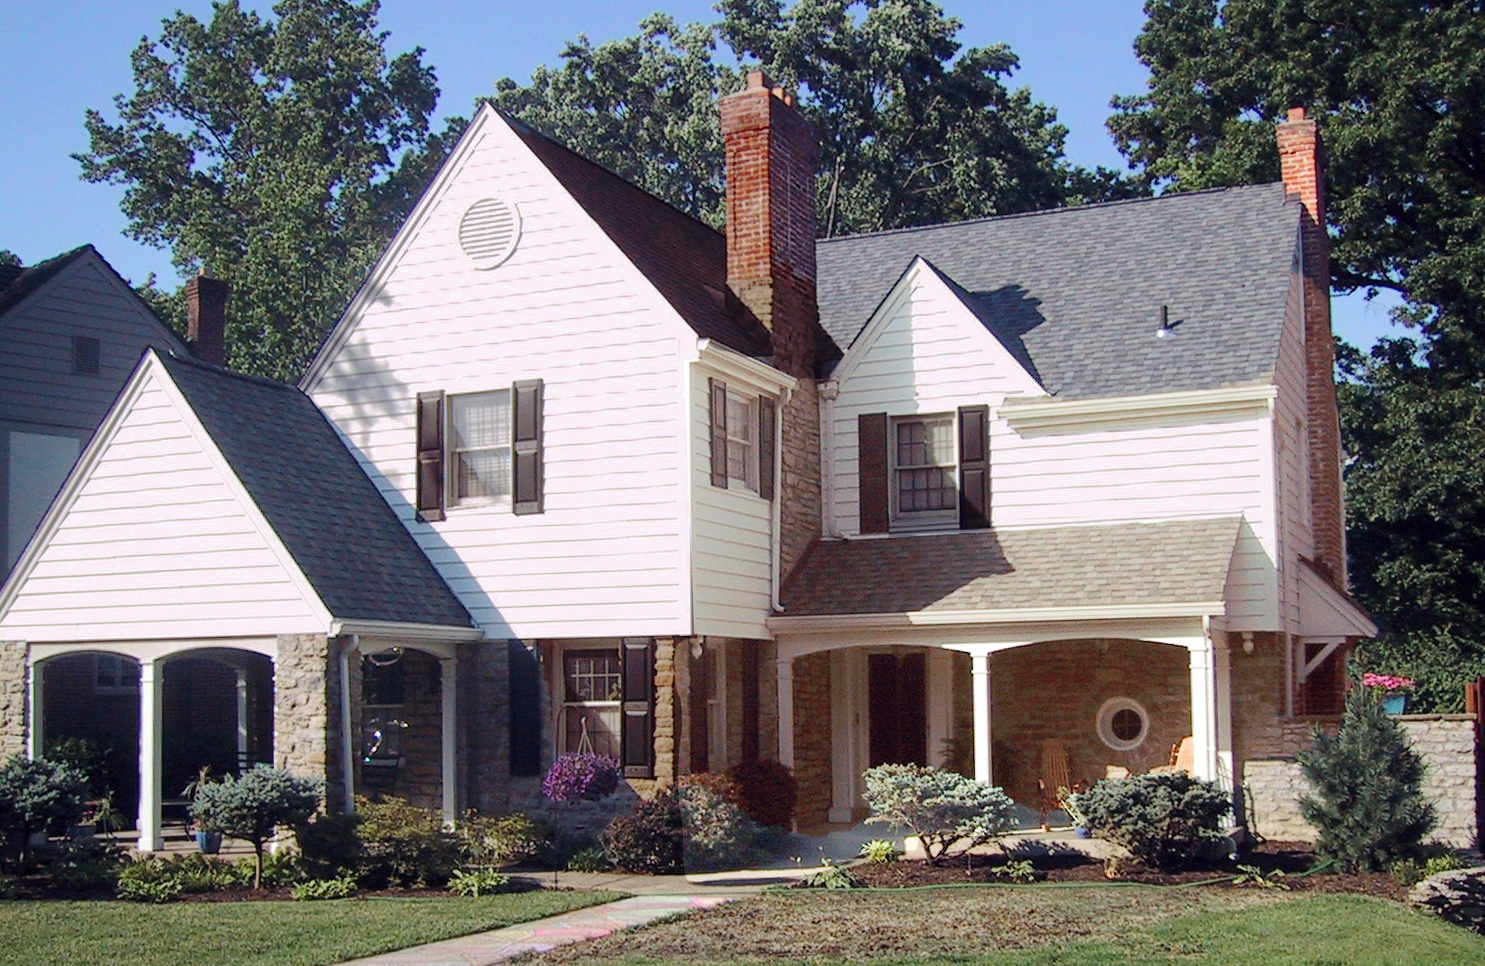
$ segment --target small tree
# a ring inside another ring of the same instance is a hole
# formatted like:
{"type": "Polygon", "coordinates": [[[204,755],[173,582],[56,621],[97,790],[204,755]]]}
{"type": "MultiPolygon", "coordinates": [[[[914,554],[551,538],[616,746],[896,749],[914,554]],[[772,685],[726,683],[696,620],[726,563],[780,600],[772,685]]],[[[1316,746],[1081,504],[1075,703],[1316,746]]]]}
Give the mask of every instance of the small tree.
{"type": "Polygon", "coordinates": [[[1316,792],[1300,800],[1301,815],[1320,831],[1315,850],[1323,857],[1333,858],[1347,871],[1382,869],[1395,860],[1416,856],[1424,836],[1433,829],[1436,819],[1432,805],[1424,801],[1420,790],[1425,767],[1421,757],[1411,749],[1399,724],[1382,709],[1372,688],[1353,688],[1347,697],[1340,729],[1332,736],[1316,730],[1313,748],[1297,756],[1304,774],[1316,792]]]}
{"type": "Polygon", "coordinates": [[[1013,803],[1001,788],[983,784],[956,773],[910,764],[887,764],[868,769],[863,776],[865,784],[864,799],[873,812],[865,821],[905,828],[919,839],[931,864],[938,864],[951,846],[958,845],[967,849],[983,844],[1010,830],[1013,803]]]}
{"type": "Polygon", "coordinates": [[[31,836],[39,832],[61,834],[81,820],[87,789],[87,776],[71,765],[16,755],[0,766],[0,833],[3,837],[6,857],[14,861],[22,871],[29,867],[31,836]]]}
{"type": "Polygon", "coordinates": [[[318,807],[322,791],[321,784],[315,780],[295,776],[284,770],[260,764],[239,777],[228,776],[220,782],[207,784],[199,788],[191,808],[191,815],[202,828],[251,842],[255,853],[254,888],[261,888],[264,845],[279,826],[297,825],[306,822],[318,807]]]}
{"type": "Polygon", "coordinates": [[[1152,774],[1096,782],[1088,791],[1078,795],[1077,803],[1089,828],[1099,836],[1127,848],[1137,861],[1159,869],[1176,869],[1201,857],[1225,838],[1221,823],[1231,808],[1231,798],[1217,783],[1197,779],[1184,772],[1152,774]]]}

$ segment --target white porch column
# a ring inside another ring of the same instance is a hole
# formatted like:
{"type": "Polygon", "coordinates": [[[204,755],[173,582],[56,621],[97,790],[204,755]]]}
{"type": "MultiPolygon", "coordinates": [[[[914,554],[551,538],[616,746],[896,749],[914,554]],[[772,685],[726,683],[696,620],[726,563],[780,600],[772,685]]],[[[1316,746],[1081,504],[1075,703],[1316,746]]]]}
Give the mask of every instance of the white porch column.
{"type": "Polygon", "coordinates": [[[249,684],[246,668],[237,668],[236,672],[237,760],[240,773],[247,770],[250,765],[249,759],[249,684]]]}
{"type": "Polygon", "coordinates": [[[1236,783],[1232,734],[1231,651],[1224,640],[1214,646],[1214,668],[1216,703],[1215,728],[1216,776],[1226,790],[1232,791],[1236,783]]]}
{"type": "Polygon", "coordinates": [[[776,660],[778,709],[778,726],[779,762],[792,769],[795,763],[794,744],[794,719],[793,676],[792,672],[793,658],[781,657],[776,660]]]}
{"type": "Polygon", "coordinates": [[[457,657],[440,658],[441,684],[442,794],[442,807],[445,825],[453,825],[457,818],[457,785],[456,781],[457,723],[457,657]]]}
{"type": "Polygon", "coordinates": [[[162,762],[161,732],[162,724],[162,694],[161,667],[155,659],[142,659],[140,663],[139,787],[138,832],[138,851],[153,852],[163,849],[160,793],[162,762]]]}
{"type": "Polygon", "coordinates": [[[1218,777],[1217,758],[1217,693],[1214,669],[1214,649],[1210,636],[1204,636],[1200,644],[1189,649],[1190,688],[1193,744],[1193,769],[1197,778],[1214,781],[1218,777]]]}
{"type": "Polygon", "coordinates": [[[44,757],[45,748],[44,721],[44,687],[45,667],[44,663],[29,663],[27,669],[27,733],[28,741],[27,750],[30,758],[37,759],[44,757]]]}
{"type": "Polygon", "coordinates": [[[986,653],[974,653],[972,657],[972,685],[974,732],[974,765],[976,781],[986,784],[992,784],[992,768],[991,699],[990,655],[986,653]]]}

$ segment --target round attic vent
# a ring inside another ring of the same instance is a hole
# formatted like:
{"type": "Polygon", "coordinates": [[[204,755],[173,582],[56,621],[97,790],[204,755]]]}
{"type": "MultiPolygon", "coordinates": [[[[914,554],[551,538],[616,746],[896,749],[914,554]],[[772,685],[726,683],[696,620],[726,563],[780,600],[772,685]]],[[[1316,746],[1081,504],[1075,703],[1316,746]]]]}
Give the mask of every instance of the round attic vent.
{"type": "Polygon", "coordinates": [[[478,270],[492,269],[503,263],[513,253],[520,235],[520,217],[514,206],[499,199],[485,198],[473,203],[465,212],[460,222],[459,237],[461,249],[478,270]]]}

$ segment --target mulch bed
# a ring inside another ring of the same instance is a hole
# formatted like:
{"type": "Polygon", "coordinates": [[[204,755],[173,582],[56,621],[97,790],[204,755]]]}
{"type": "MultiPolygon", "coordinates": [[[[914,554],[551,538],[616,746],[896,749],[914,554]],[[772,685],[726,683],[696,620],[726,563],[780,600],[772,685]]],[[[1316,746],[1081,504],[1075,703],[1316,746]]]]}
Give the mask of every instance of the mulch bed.
{"type": "MultiPolygon", "coordinates": [[[[1344,874],[1330,871],[1301,875],[1319,863],[1310,844],[1299,842],[1267,842],[1246,853],[1239,862],[1259,868],[1266,876],[1283,871],[1284,875],[1274,879],[1293,891],[1350,892],[1403,901],[1407,890],[1397,884],[1389,873],[1344,874]]],[[[1116,881],[1155,885],[1180,885],[1238,874],[1235,867],[1225,864],[1196,867],[1178,872],[1162,872],[1131,865],[1127,859],[1109,870],[1104,862],[1069,849],[1032,859],[1039,882],[1099,882],[1116,881]]],[[[874,887],[908,887],[951,884],[1009,882],[1006,876],[998,873],[1006,861],[1003,856],[954,857],[937,866],[918,860],[853,865],[851,872],[866,885],[874,887]]]]}

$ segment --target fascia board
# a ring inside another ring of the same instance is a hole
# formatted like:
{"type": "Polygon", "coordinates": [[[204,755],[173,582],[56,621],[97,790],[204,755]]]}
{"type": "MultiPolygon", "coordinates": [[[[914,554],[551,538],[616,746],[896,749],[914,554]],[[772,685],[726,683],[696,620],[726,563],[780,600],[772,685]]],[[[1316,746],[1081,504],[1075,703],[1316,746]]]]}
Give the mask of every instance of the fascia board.
{"type": "Polygon", "coordinates": [[[778,394],[793,390],[798,383],[797,379],[767,364],[754,359],[710,339],[703,339],[698,342],[696,359],[722,375],[741,380],[753,387],[778,394]]]}
{"type": "Polygon", "coordinates": [[[398,641],[445,642],[462,642],[483,640],[485,636],[483,630],[477,627],[466,627],[447,625],[426,625],[413,623],[366,620],[335,620],[330,623],[329,636],[353,635],[398,641]]]}
{"type": "Polygon", "coordinates": [[[1115,425],[1131,418],[1165,418],[1191,415],[1204,416],[1253,414],[1269,416],[1273,412],[1278,391],[1271,382],[1253,385],[1141,395],[1072,400],[1059,400],[1048,397],[1035,398],[1019,397],[1008,398],[999,408],[999,414],[1015,431],[1103,425],[1115,425]]]}
{"type": "Polygon", "coordinates": [[[777,616],[766,619],[766,626],[775,633],[860,629],[903,629],[919,627],[944,627],[969,625],[1046,624],[1147,619],[1218,617],[1226,614],[1226,604],[1222,601],[1193,601],[1156,604],[1102,605],[1079,607],[1046,607],[985,610],[924,611],[893,614],[777,616]]]}

